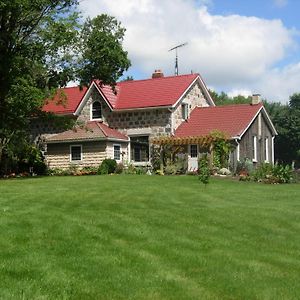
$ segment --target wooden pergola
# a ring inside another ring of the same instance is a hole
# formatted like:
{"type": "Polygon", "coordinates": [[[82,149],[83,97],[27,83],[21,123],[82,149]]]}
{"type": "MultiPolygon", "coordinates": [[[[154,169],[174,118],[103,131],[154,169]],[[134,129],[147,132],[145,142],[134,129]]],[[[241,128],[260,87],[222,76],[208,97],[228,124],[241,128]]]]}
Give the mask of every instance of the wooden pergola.
{"type": "Polygon", "coordinates": [[[228,141],[229,139],[226,135],[220,132],[211,132],[213,133],[203,136],[194,136],[182,137],[166,136],[154,138],[152,139],[152,143],[156,145],[162,146],[167,145],[173,145],[180,146],[187,145],[196,144],[202,147],[206,147],[210,148],[215,142],[220,140],[224,140],[228,141]]]}
{"type": "MultiPolygon", "coordinates": [[[[177,146],[198,145],[202,148],[206,148],[208,151],[210,155],[210,164],[212,167],[213,163],[214,147],[215,143],[222,140],[223,141],[229,141],[230,140],[225,134],[221,132],[216,131],[204,136],[194,136],[182,137],[166,136],[158,137],[154,138],[151,140],[152,144],[156,145],[162,148],[164,148],[164,146],[177,146]]],[[[161,160],[162,162],[162,158],[161,156],[161,160]]],[[[161,154],[162,156],[162,151],[161,154]]]]}

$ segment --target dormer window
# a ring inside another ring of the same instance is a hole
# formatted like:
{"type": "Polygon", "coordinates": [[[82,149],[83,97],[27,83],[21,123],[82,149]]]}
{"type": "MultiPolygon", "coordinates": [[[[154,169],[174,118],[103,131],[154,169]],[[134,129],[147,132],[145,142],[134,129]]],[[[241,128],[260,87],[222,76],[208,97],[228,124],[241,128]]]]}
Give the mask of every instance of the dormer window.
{"type": "Polygon", "coordinates": [[[91,119],[93,120],[97,119],[101,119],[102,117],[102,110],[101,103],[99,101],[95,101],[94,103],[93,101],[91,112],[91,119]]]}
{"type": "Polygon", "coordinates": [[[182,118],[183,120],[187,120],[188,118],[188,105],[187,103],[183,103],[181,107],[182,109],[182,118]]]}

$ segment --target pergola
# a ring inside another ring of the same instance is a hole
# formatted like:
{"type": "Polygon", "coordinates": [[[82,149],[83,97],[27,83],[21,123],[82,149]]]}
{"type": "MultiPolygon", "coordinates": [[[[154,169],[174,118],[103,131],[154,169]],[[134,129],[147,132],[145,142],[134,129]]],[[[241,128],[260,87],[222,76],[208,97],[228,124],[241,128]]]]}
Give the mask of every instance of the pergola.
{"type": "Polygon", "coordinates": [[[180,137],[166,136],[154,138],[152,139],[152,143],[160,146],[167,145],[173,145],[180,146],[187,145],[196,144],[202,147],[206,147],[210,148],[216,141],[225,140],[229,140],[224,134],[220,133],[217,134],[213,133],[205,136],[196,136],[180,137]]]}
{"type": "Polygon", "coordinates": [[[162,148],[165,146],[178,146],[195,145],[199,145],[199,147],[207,149],[210,155],[210,163],[211,167],[213,165],[214,147],[219,141],[224,141],[229,142],[230,140],[224,133],[216,131],[214,131],[207,135],[201,136],[176,137],[172,136],[166,136],[158,137],[154,138],[151,140],[152,144],[159,146],[162,148]]]}

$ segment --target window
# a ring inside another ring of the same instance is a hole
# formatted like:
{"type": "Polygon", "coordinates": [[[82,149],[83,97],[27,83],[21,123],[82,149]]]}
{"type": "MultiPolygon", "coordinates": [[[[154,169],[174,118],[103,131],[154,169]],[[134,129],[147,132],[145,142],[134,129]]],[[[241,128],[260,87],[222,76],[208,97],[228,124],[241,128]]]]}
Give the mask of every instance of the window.
{"type": "Polygon", "coordinates": [[[181,107],[182,107],[182,119],[187,120],[188,118],[188,104],[184,103],[183,103],[181,107]]]}
{"type": "Polygon", "coordinates": [[[118,161],[119,159],[120,161],[121,155],[121,146],[119,145],[115,145],[113,146],[114,148],[114,159],[118,161]]]}
{"type": "Polygon", "coordinates": [[[265,162],[269,162],[269,140],[267,136],[265,139],[265,162]]]}
{"type": "Polygon", "coordinates": [[[132,137],[130,138],[131,152],[131,160],[135,161],[136,162],[148,162],[149,160],[149,137],[147,136],[138,136],[136,137],[132,137]]]}
{"type": "Polygon", "coordinates": [[[198,149],[197,145],[190,145],[190,154],[191,158],[195,158],[198,157],[198,149]]]}
{"type": "Polygon", "coordinates": [[[102,110],[101,103],[99,101],[95,101],[95,103],[94,101],[92,105],[91,118],[92,120],[97,119],[101,119],[102,117],[102,110]]]}
{"type": "Polygon", "coordinates": [[[70,146],[70,160],[73,161],[81,161],[82,159],[82,146],[80,145],[74,145],[70,146]]]}
{"type": "Polygon", "coordinates": [[[253,136],[253,143],[252,147],[253,151],[253,161],[256,162],[257,162],[257,137],[255,136],[253,136]]]}

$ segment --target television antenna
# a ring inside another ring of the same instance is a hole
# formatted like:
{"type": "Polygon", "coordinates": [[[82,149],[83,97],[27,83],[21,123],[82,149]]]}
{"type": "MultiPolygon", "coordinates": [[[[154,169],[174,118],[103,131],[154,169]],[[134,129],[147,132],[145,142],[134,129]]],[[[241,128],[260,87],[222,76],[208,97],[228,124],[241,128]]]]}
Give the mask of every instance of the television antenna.
{"type": "Polygon", "coordinates": [[[176,54],[175,59],[175,75],[178,76],[178,48],[182,47],[187,45],[188,44],[187,42],[182,44],[181,44],[174,47],[168,50],[168,52],[176,50],[175,51],[176,54]]]}

